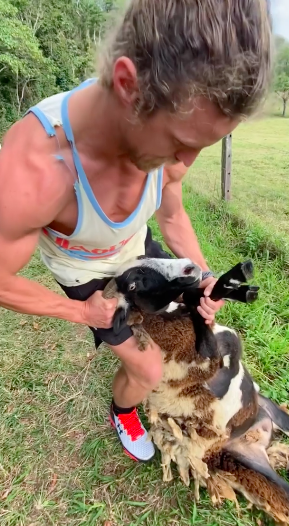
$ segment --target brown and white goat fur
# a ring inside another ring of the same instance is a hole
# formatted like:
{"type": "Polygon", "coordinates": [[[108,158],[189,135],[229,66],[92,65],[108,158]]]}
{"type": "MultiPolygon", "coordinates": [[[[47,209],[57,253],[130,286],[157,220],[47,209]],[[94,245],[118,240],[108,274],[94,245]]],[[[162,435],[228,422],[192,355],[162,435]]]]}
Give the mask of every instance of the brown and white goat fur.
{"type": "MultiPolygon", "coordinates": [[[[118,292],[126,297],[126,318],[129,318],[129,309],[142,315],[142,324],[138,321],[136,337],[142,336],[142,342],[147,342],[150,337],[159,345],[162,351],[164,368],[163,377],[158,387],[149,396],[144,405],[151,426],[150,434],[161,453],[164,481],[172,480],[171,461],[175,462],[184,483],[189,486],[191,476],[195,483],[195,496],[199,498],[199,486],[206,487],[214,503],[220,503],[223,498],[236,499],[234,490],[241,492],[245,497],[280,523],[289,524],[289,485],[274,471],[274,467],[288,467],[289,449],[285,444],[272,444],[273,426],[289,434],[289,416],[272,402],[259,394],[258,388],[242,363],[242,346],[239,336],[231,329],[214,324],[211,328],[207,327],[195,308],[202,292],[195,290],[200,280],[197,267],[182,260],[171,260],[162,265],[155,260],[141,260],[120,272],[115,281],[118,292]],[[182,292],[184,304],[173,303],[182,292]],[[171,265],[170,272],[165,272],[166,265],[171,265]]],[[[221,277],[215,288],[215,299],[224,296],[229,299],[245,301],[257,299],[257,288],[240,284],[253,274],[248,263],[234,267],[233,277],[228,273],[229,280],[221,277]],[[240,278],[240,270],[246,270],[240,278]]]]}

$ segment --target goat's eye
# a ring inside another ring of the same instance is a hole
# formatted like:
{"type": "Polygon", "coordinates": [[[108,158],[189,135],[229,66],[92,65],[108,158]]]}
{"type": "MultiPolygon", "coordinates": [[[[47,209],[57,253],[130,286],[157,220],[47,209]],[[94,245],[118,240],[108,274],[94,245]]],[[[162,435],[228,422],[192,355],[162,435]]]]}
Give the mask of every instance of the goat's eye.
{"type": "Polygon", "coordinates": [[[132,283],[128,286],[128,290],[131,291],[135,290],[136,286],[135,282],[132,283]]]}

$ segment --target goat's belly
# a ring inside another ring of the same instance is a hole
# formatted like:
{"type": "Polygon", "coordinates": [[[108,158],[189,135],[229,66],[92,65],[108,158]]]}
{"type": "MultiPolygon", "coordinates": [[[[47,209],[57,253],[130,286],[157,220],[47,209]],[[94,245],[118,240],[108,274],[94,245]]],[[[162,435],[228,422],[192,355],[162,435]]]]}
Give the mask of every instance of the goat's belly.
{"type": "Polygon", "coordinates": [[[247,375],[241,362],[239,362],[239,369],[238,374],[232,378],[227,391],[222,398],[218,398],[210,405],[213,413],[213,426],[223,432],[228,426],[229,422],[234,425],[234,421],[235,419],[237,424],[244,424],[247,418],[254,413],[254,405],[256,398],[254,385],[249,375],[247,375]],[[239,422],[237,422],[238,420],[243,420],[239,422]],[[241,418],[235,418],[239,416],[241,418]]]}
{"type": "Polygon", "coordinates": [[[208,389],[203,386],[191,386],[185,389],[179,388],[172,388],[166,383],[161,383],[158,389],[150,394],[148,399],[151,409],[159,415],[167,415],[174,418],[184,417],[185,418],[195,417],[193,418],[211,420],[211,405],[214,398],[208,389]]]}

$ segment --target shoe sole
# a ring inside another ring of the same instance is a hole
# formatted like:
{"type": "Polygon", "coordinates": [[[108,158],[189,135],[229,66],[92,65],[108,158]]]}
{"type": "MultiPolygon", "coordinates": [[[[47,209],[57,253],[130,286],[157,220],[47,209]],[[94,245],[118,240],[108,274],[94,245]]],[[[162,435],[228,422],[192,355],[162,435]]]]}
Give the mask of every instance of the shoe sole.
{"type": "MultiPolygon", "coordinates": [[[[124,452],[130,459],[136,462],[141,463],[147,463],[151,462],[155,455],[153,455],[150,459],[146,460],[143,460],[136,457],[129,452],[124,446],[120,440],[124,452]]],[[[119,438],[116,428],[116,426],[110,414],[109,416],[109,420],[112,427],[115,430],[118,437],[119,438]]]]}

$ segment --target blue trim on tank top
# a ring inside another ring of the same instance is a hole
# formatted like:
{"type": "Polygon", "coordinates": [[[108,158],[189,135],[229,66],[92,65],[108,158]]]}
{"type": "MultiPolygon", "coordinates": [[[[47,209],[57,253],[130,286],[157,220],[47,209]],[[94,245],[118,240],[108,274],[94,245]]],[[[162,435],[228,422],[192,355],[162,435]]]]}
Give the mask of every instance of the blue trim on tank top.
{"type": "MultiPolygon", "coordinates": [[[[84,212],[83,209],[83,205],[79,187],[79,184],[77,180],[74,184],[74,188],[76,195],[78,212],[77,223],[75,228],[72,234],[70,235],[66,235],[55,230],[49,227],[46,227],[46,230],[50,232],[57,237],[58,237],[69,240],[76,236],[80,230],[82,225],[84,212]]],[[[61,247],[56,246],[59,248],[61,247]]]]}
{"type": "MultiPolygon", "coordinates": [[[[78,179],[74,184],[74,188],[76,195],[78,212],[77,223],[75,228],[72,234],[68,236],[55,230],[51,228],[47,227],[46,230],[58,237],[69,240],[70,239],[77,235],[80,230],[82,225],[84,212],[83,210],[83,206],[78,179]]],[[[44,128],[47,134],[51,137],[56,135],[55,129],[52,125],[49,120],[39,107],[33,106],[24,114],[26,115],[30,112],[34,114],[38,119],[44,128]]],[[[95,82],[95,79],[88,79],[74,89],[76,90],[81,88],[85,85],[95,82]]],[[[62,155],[58,154],[55,154],[55,159],[65,161],[62,155]]]]}
{"type": "Polygon", "coordinates": [[[32,107],[26,112],[24,116],[28,114],[29,113],[33,113],[38,119],[44,128],[47,134],[51,137],[56,136],[56,133],[54,128],[47,117],[46,116],[37,106],[33,106],[35,107],[32,107]]]}
{"type": "MultiPolygon", "coordinates": [[[[25,112],[24,117],[29,113],[33,113],[38,119],[44,128],[47,134],[51,137],[56,136],[55,128],[54,127],[46,116],[42,111],[37,105],[31,107],[25,112]]],[[[75,91],[81,89],[86,85],[89,84],[94,83],[96,79],[92,78],[83,82],[72,91],[75,91]]]]}
{"type": "Polygon", "coordinates": [[[163,167],[160,167],[158,171],[157,190],[157,196],[156,209],[157,211],[160,207],[162,199],[162,191],[163,173],[163,167]]]}
{"type": "MultiPolygon", "coordinates": [[[[58,237],[69,240],[76,236],[81,229],[83,218],[83,204],[79,187],[79,181],[80,181],[94,209],[105,223],[114,228],[121,228],[130,224],[139,212],[144,201],[152,178],[153,173],[151,172],[148,174],[145,187],[141,198],[137,207],[127,219],[120,223],[111,221],[102,210],[94,195],[90,186],[83,168],[75,145],[74,138],[69,119],[68,112],[68,101],[72,93],[81,89],[88,85],[98,81],[94,77],[85,81],[66,94],[61,104],[62,124],[67,139],[71,144],[74,163],[80,180],[75,182],[74,187],[77,199],[78,213],[77,224],[75,229],[72,234],[68,236],[46,226],[46,230],[58,237]]],[[[33,106],[24,114],[27,115],[30,111],[36,116],[43,126],[47,134],[51,137],[56,135],[55,130],[49,120],[39,107],[33,106]]],[[[163,166],[158,171],[156,210],[161,205],[162,193],[163,166]]],[[[84,252],[78,254],[78,258],[73,251],[68,250],[58,246],[60,250],[74,258],[79,259],[92,259],[84,252]]],[[[61,155],[56,154],[55,158],[59,160],[64,160],[61,155]]]]}
{"type": "Polygon", "coordinates": [[[140,200],[136,208],[129,217],[122,222],[114,222],[109,219],[100,206],[94,195],[80,160],[78,152],[75,143],[72,129],[70,124],[68,112],[68,105],[69,99],[73,93],[82,87],[81,85],[65,95],[61,105],[61,112],[63,129],[67,139],[71,144],[74,163],[79,179],[88,198],[95,211],[104,222],[109,226],[116,229],[124,228],[130,224],[135,218],[139,212],[144,202],[154,172],[150,172],[147,176],[145,187],[140,200]]]}

